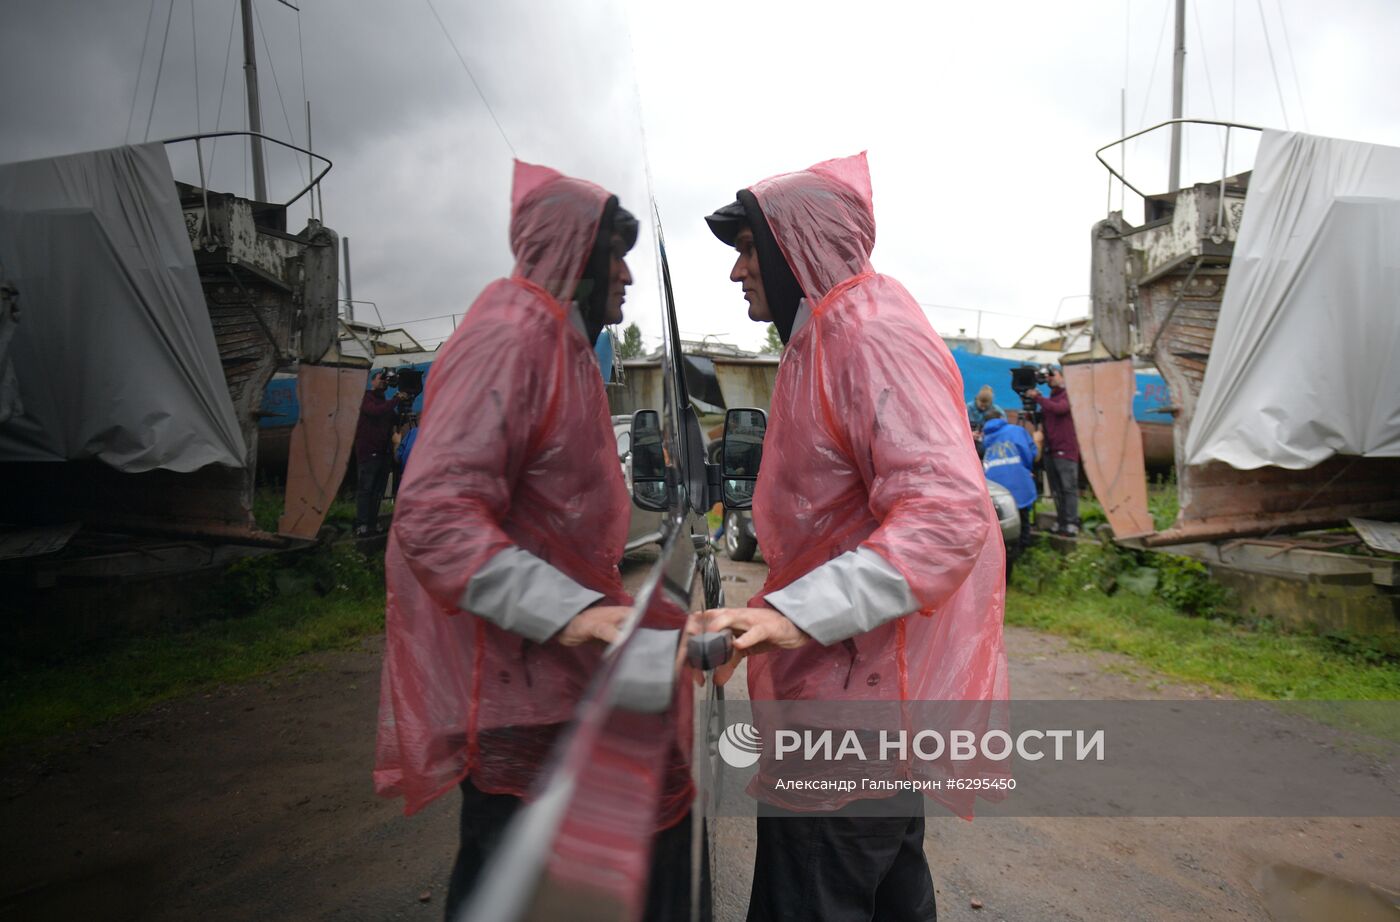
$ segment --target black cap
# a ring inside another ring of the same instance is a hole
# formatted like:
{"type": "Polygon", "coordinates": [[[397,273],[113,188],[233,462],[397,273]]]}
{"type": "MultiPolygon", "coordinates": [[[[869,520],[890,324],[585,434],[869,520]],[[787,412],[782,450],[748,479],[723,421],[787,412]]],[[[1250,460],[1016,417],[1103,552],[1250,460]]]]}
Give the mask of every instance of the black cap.
{"type": "Polygon", "coordinates": [[[633,214],[619,204],[612,222],[612,230],[622,237],[627,251],[631,250],[637,243],[639,232],[639,222],[633,214]]]}
{"type": "Polygon", "coordinates": [[[737,198],[735,201],[718,209],[713,213],[705,218],[710,229],[719,240],[729,246],[734,246],[736,238],[741,228],[750,223],[745,207],[737,198]]]}
{"type": "Polygon", "coordinates": [[[729,246],[733,246],[740,230],[746,227],[752,229],[766,299],[773,322],[784,345],[788,342],[803,293],[799,283],[776,239],[757,199],[751,190],[741,188],[736,196],[736,201],[719,209],[705,218],[714,235],[729,246]]]}

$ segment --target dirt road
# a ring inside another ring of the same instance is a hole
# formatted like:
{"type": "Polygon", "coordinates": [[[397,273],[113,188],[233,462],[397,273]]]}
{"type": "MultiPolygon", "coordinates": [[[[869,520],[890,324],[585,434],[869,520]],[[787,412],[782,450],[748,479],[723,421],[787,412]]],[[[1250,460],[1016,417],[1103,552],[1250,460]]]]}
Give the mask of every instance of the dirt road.
{"type": "MultiPolygon", "coordinates": [[[[10,753],[0,766],[0,920],[91,919],[436,919],[455,842],[457,798],[447,796],[410,820],[371,793],[370,777],[381,643],[377,638],[354,651],[314,656],[261,681],[226,687],[65,739],[45,754],[10,753]]],[[[1400,820],[1120,819],[939,819],[929,822],[927,848],[939,890],[941,920],[1178,919],[1285,920],[1400,917],[1370,892],[1345,883],[1355,881],[1400,890],[1400,820]],[[1306,888],[1317,915],[1288,915],[1286,906],[1265,904],[1306,888]]],[[[1058,639],[1015,628],[1006,632],[1016,695],[1041,698],[1190,697],[1203,691],[1162,681],[1119,657],[1074,652],[1058,639]]],[[[741,919],[750,874],[751,822],[730,818],[719,831],[724,847],[718,918],[741,919]]],[[[722,563],[730,603],[742,601],[762,581],[763,565],[722,563]]],[[[630,582],[641,578],[645,559],[624,567],[630,582]]]]}

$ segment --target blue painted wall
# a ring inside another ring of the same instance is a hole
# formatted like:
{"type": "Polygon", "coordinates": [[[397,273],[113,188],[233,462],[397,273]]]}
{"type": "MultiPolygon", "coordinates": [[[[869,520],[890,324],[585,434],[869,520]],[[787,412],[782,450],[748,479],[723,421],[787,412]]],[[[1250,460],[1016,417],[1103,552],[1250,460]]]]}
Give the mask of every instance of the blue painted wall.
{"type": "MultiPolygon", "coordinates": [[[[964,402],[971,402],[984,383],[993,387],[994,402],[1004,410],[1021,408],[1021,400],[1010,387],[1010,369],[1027,363],[1021,360],[974,354],[956,348],[951,352],[962,374],[964,389],[964,402]]],[[[1137,386],[1134,396],[1133,406],[1134,416],[1138,422],[1155,423],[1171,423],[1172,417],[1168,414],[1152,410],[1170,405],[1170,395],[1164,379],[1156,372],[1137,372],[1136,377],[1137,386]]]]}

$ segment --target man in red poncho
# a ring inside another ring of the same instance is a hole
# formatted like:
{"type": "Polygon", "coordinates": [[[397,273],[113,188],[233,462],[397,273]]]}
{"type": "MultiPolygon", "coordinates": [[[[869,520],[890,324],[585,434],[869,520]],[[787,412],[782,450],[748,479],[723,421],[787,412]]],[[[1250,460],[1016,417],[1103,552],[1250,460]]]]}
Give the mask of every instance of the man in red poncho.
{"type": "Polygon", "coordinates": [[[607,190],[542,167],[516,162],[509,241],[517,263],[511,277],[488,284],[433,363],[414,451],[398,500],[385,561],[387,589],[386,640],[374,779],[381,796],[403,796],[409,815],[455,786],[463,791],[461,846],[449,887],[447,918],[466,896],[599,665],[604,648],[629,610],[618,571],[631,511],[593,345],[604,324],[619,322],[630,274],[623,257],[637,239],[638,223],[607,190]]]}
{"type": "MultiPolygon", "coordinates": [[[[740,253],[729,278],[742,284],[751,320],[774,323],[786,347],[777,376],[753,509],[755,529],[770,569],[763,590],[744,608],[709,611],[706,630],[732,630],[738,652],[748,656],[749,687],[756,711],[764,701],[857,702],[1002,701],[1008,693],[1002,637],[1004,553],[997,522],[967,425],[958,368],[913,297],[894,279],[875,273],[869,261],[876,233],[869,175],[863,153],[760,181],[706,219],[714,234],[740,253]]],[[[749,920],[925,920],[935,918],[934,889],[923,847],[922,800],[913,794],[901,816],[861,816],[858,793],[822,795],[775,804],[790,811],[821,811],[829,815],[796,817],[761,807],[749,920]]],[[[971,815],[971,800],[951,794],[939,798],[964,815],[971,815]]]]}

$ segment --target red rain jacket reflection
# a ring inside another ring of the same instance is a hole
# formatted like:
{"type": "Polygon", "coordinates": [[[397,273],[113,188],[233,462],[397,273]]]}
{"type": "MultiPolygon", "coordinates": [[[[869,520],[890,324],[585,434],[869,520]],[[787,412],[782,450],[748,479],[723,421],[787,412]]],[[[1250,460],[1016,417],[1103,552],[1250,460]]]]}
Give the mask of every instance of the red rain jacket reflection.
{"type": "Polygon", "coordinates": [[[810,319],[792,334],[777,373],[754,508],[755,529],[771,571],[755,604],[842,553],[860,548],[871,549],[903,575],[922,611],[890,621],[841,643],[766,654],[749,659],[749,689],[754,700],[1005,700],[1009,690],[1002,637],[1004,554],[999,527],[967,425],[961,376],[949,352],[914,299],[896,280],[874,272],[868,259],[875,239],[871,184],[863,153],[765,180],[751,188],[812,309],[810,319]]]}
{"type": "Polygon", "coordinates": [[[603,384],[590,342],[570,321],[567,306],[596,238],[608,193],[597,185],[517,162],[510,233],[516,265],[511,278],[494,281],[482,292],[434,362],[411,467],[398,497],[386,558],[387,642],[383,671],[375,777],[378,794],[403,797],[410,815],[468,775],[483,791],[521,795],[529,787],[552,738],[549,728],[568,722],[604,651],[597,643],[568,648],[551,641],[538,645],[457,607],[469,580],[495,555],[513,546],[532,553],[585,587],[603,593],[607,604],[627,603],[618,569],[628,527],[630,501],[622,477],[603,384]]]}

